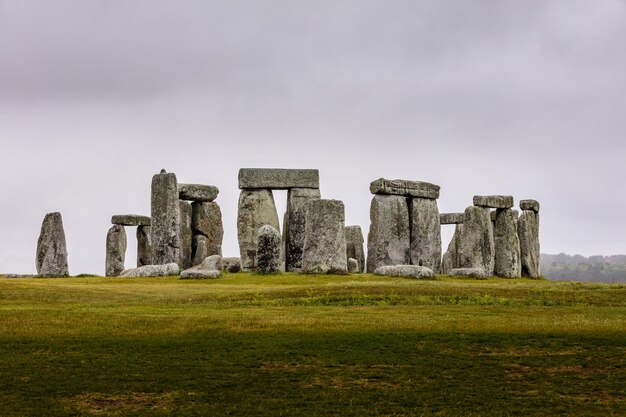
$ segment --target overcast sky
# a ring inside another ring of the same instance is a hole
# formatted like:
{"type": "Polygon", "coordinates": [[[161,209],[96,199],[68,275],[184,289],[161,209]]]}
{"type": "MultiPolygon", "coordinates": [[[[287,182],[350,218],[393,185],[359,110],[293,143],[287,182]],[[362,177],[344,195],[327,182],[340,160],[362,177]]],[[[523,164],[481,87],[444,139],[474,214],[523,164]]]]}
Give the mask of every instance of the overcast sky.
{"type": "MultiPolygon", "coordinates": [[[[344,200],[347,223],[369,229],[369,182],[380,177],[430,181],[441,185],[440,212],[462,211],[476,194],[512,194],[516,200],[533,197],[541,202],[541,252],[591,255],[626,253],[626,0],[446,1],[437,0],[377,1],[225,1],[0,0],[0,272],[35,273],[35,247],[45,213],[60,210],[64,219],[71,273],[104,273],[105,241],[111,215],[126,213],[149,214],[151,176],[163,168],[176,173],[179,181],[218,185],[225,230],[224,256],[238,256],[236,232],[237,174],[240,167],[319,168],[322,197],[344,200]]],[[[135,266],[135,230],[130,228],[126,267],[135,266]]],[[[275,193],[281,219],[287,193],[275,193]]],[[[451,235],[445,226],[444,248],[451,235]]]]}

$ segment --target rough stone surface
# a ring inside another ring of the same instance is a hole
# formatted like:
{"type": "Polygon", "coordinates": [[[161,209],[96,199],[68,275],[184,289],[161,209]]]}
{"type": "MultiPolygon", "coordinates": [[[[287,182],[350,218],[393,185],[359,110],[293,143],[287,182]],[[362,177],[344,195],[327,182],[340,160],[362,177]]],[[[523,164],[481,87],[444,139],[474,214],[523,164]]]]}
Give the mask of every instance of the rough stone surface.
{"type": "Polygon", "coordinates": [[[278,189],[301,188],[319,188],[319,171],[316,169],[277,169],[255,168],[243,168],[239,170],[239,189],[278,189]]]}
{"type": "Polygon", "coordinates": [[[473,202],[474,206],[486,207],[493,208],[512,208],[514,205],[514,201],[512,196],[497,195],[485,196],[481,196],[477,195],[473,197],[473,202]]]}
{"type": "Polygon", "coordinates": [[[457,268],[453,269],[449,272],[449,276],[458,276],[478,278],[483,279],[488,276],[482,268],[457,268]]]}
{"type": "Polygon", "coordinates": [[[285,214],[285,221],[283,222],[285,243],[285,251],[284,255],[285,263],[285,267],[287,271],[299,271],[302,267],[302,257],[304,242],[306,212],[309,201],[320,198],[320,190],[313,188],[293,188],[288,191],[287,202],[287,210],[285,214]]]}
{"type": "Polygon", "coordinates": [[[434,199],[438,199],[440,194],[440,186],[426,182],[405,180],[401,179],[392,180],[381,178],[370,183],[370,191],[372,194],[393,195],[399,195],[409,197],[414,197],[434,199]]]}
{"type": "Polygon", "coordinates": [[[112,216],[111,223],[115,225],[130,226],[151,226],[151,218],[148,216],[129,214],[124,215],[116,215],[112,216]]]}
{"type": "Polygon", "coordinates": [[[194,235],[202,235],[206,237],[206,242],[208,255],[222,255],[222,247],[224,231],[220,206],[215,202],[194,202],[192,205],[192,228],[194,235]]]}
{"type": "Polygon", "coordinates": [[[343,202],[336,200],[317,199],[309,201],[306,217],[305,235],[302,266],[302,273],[347,273],[346,241],[345,236],[345,211],[343,202]]]}
{"type": "Polygon", "coordinates": [[[186,269],[192,266],[192,236],[193,238],[192,229],[192,207],[190,203],[179,199],[180,221],[180,230],[179,234],[180,244],[180,263],[181,269],[186,269]]]}
{"type": "Polygon", "coordinates": [[[127,235],[124,226],[116,224],[111,227],[107,233],[106,242],[105,276],[110,277],[114,277],[119,275],[125,269],[124,265],[126,249],[127,249],[127,235]]]}
{"type": "Polygon", "coordinates": [[[496,209],[496,216],[494,234],[495,253],[494,262],[494,275],[508,278],[521,277],[520,240],[519,242],[517,227],[517,216],[514,210],[510,209],[496,209]]]}
{"type": "Polygon", "coordinates": [[[412,198],[410,201],[410,250],[411,264],[420,266],[424,266],[434,271],[439,271],[441,264],[441,234],[440,217],[436,200],[432,199],[418,198],[412,198]]]}
{"type": "Polygon", "coordinates": [[[43,221],[37,245],[36,258],[36,268],[38,276],[49,277],[62,277],[70,275],[68,266],[66,242],[61,213],[56,212],[46,214],[43,221]]]}
{"type": "Polygon", "coordinates": [[[461,224],[463,223],[464,213],[444,213],[440,214],[440,224],[442,225],[453,224],[461,224]]]}
{"type": "Polygon", "coordinates": [[[181,279],[198,278],[215,278],[220,277],[223,266],[222,261],[222,257],[219,255],[211,255],[203,260],[200,264],[197,265],[182,271],[180,275],[181,279]]]}
{"type": "Polygon", "coordinates": [[[276,208],[271,190],[263,189],[257,190],[242,190],[240,194],[238,207],[237,228],[242,270],[249,271],[256,269],[257,232],[259,228],[266,224],[270,225],[279,230],[280,230],[276,208]]]}
{"type": "Polygon", "coordinates": [[[263,225],[258,229],[257,248],[257,265],[256,272],[262,274],[273,274],[281,272],[281,246],[282,240],[280,234],[277,229],[269,225],[263,225]]]}
{"type": "Polygon", "coordinates": [[[138,226],[136,231],[137,245],[137,267],[153,264],[152,256],[151,239],[151,226],[138,226]]]}
{"type": "Polygon", "coordinates": [[[459,264],[459,258],[458,249],[460,245],[460,241],[462,233],[463,224],[456,224],[455,231],[453,236],[448,246],[447,250],[444,254],[442,258],[441,273],[445,275],[449,274],[452,269],[458,268],[459,264]]]}
{"type": "Polygon", "coordinates": [[[459,268],[482,268],[488,276],[493,275],[494,269],[494,260],[495,256],[494,245],[493,228],[490,216],[490,209],[485,207],[471,206],[465,210],[465,214],[459,249],[459,268]]]}
{"type": "Polygon", "coordinates": [[[518,229],[520,242],[521,256],[521,271],[523,277],[537,278],[541,276],[540,267],[540,254],[539,231],[539,214],[529,210],[523,210],[518,222],[518,229]]]}
{"type": "Polygon", "coordinates": [[[241,271],[241,265],[240,258],[238,257],[226,257],[222,259],[223,266],[223,270],[228,272],[231,273],[236,273],[241,271]]]}
{"type": "Polygon", "coordinates": [[[345,230],[346,240],[346,245],[347,257],[355,259],[358,262],[359,270],[358,272],[364,272],[365,264],[366,260],[364,250],[364,239],[362,231],[360,226],[356,225],[346,226],[345,230]]]}
{"type": "Polygon", "coordinates": [[[151,238],[153,263],[159,265],[180,262],[180,214],[177,179],[174,173],[166,173],[163,169],[162,172],[153,176],[152,180],[151,197],[151,217],[152,221],[151,226],[152,237],[151,238]]]}
{"type": "Polygon", "coordinates": [[[379,266],[392,265],[403,265],[410,264],[410,235],[409,212],[406,198],[402,196],[388,195],[375,195],[372,200],[370,208],[370,226],[368,238],[367,271],[373,273],[379,266]]]}
{"type": "Polygon", "coordinates": [[[349,257],[347,260],[347,264],[348,272],[351,273],[358,273],[362,272],[359,263],[356,259],[349,257]]]}
{"type": "Polygon", "coordinates": [[[174,276],[178,275],[180,271],[180,266],[176,263],[166,263],[168,264],[152,265],[146,265],[136,268],[123,271],[119,276],[122,277],[153,277],[170,276],[174,276]]]}
{"type": "Polygon", "coordinates": [[[540,205],[538,201],[530,199],[526,199],[528,200],[521,200],[520,202],[520,206],[521,210],[530,210],[536,212],[534,213],[538,213],[540,209],[540,205]]]}
{"type": "Polygon", "coordinates": [[[198,234],[193,236],[193,249],[192,260],[193,258],[192,264],[195,266],[201,263],[209,256],[208,251],[208,238],[203,235],[198,234]]]}
{"type": "Polygon", "coordinates": [[[179,199],[197,202],[209,202],[214,201],[219,193],[219,189],[216,187],[211,185],[195,184],[178,184],[179,195],[179,199]]]}
{"type": "Polygon", "coordinates": [[[415,278],[420,279],[429,279],[434,278],[435,274],[430,268],[424,266],[412,265],[394,265],[392,266],[382,266],[377,268],[374,272],[374,274],[379,275],[399,277],[415,278]]]}

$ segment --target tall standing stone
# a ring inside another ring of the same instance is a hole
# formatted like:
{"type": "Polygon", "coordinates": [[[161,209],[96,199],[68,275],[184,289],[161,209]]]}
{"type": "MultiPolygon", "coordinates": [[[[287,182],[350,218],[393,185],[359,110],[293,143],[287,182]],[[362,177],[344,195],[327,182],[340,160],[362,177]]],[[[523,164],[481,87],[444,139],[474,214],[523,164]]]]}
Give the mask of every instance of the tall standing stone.
{"type": "Polygon", "coordinates": [[[208,240],[206,236],[199,234],[193,235],[193,250],[192,259],[193,259],[192,263],[195,267],[200,264],[209,256],[208,251],[208,240]]]}
{"type": "Polygon", "coordinates": [[[379,266],[394,265],[405,265],[410,263],[410,235],[409,214],[407,202],[405,196],[389,195],[374,195],[370,208],[370,226],[368,238],[367,272],[374,272],[379,266]]]}
{"type": "Polygon", "coordinates": [[[237,228],[241,262],[241,266],[244,271],[250,271],[256,269],[257,232],[259,228],[266,224],[270,225],[280,231],[280,228],[272,191],[268,189],[242,189],[240,194],[238,206],[237,228]]]}
{"type": "Polygon", "coordinates": [[[489,276],[493,275],[494,271],[494,261],[495,255],[493,229],[490,213],[490,209],[486,207],[470,206],[465,211],[464,220],[459,249],[459,268],[481,268],[489,276]]]}
{"type": "Polygon", "coordinates": [[[436,200],[424,198],[412,198],[410,201],[410,222],[411,226],[410,233],[411,264],[420,266],[424,266],[434,271],[439,271],[441,263],[441,232],[440,217],[436,200]]]}
{"type": "Polygon", "coordinates": [[[358,262],[358,270],[355,272],[363,272],[365,268],[365,262],[366,260],[364,250],[364,239],[361,227],[357,225],[351,226],[345,226],[346,244],[346,252],[348,258],[352,258],[358,262]]]}
{"type": "Polygon", "coordinates": [[[462,223],[456,223],[455,230],[454,234],[448,246],[447,250],[444,254],[442,258],[441,273],[445,275],[449,275],[451,270],[459,268],[459,256],[458,249],[460,245],[460,241],[462,233],[463,225],[462,223]]]}
{"type": "MultiPolygon", "coordinates": [[[[536,210],[523,210],[518,221],[518,229],[520,242],[521,256],[521,271],[523,277],[537,278],[541,276],[540,267],[539,221],[538,203],[536,203],[536,210]]],[[[525,206],[521,204],[520,205],[523,209],[525,206]]]]}
{"type": "Polygon", "coordinates": [[[336,200],[315,199],[308,202],[305,229],[305,235],[302,264],[302,273],[347,273],[346,241],[345,236],[345,211],[343,202],[336,200]]]}
{"type": "Polygon", "coordinates": [[[121,272],[125,269],[124,267],[125,255],[127,247],[127,238],[124,226],[120,225],[114,225],[108,230],[106,241],[106,250],[105,273],[106,277],[114,277],[119,276],[121,272]]]}
{"type": "Polygon", "coordinates": [[[160,265],[172,263],[179,263],[181,259],[180,256],[181,245],[180,240],[180,219],[179,196],[177,181],[176,177],[174,173],[167,173],[163,169],[161,173],[154,175],[152,179],[151,200],[151,210],[152,254],[154,264],[160,265]]]}
{"type": "Polygon", "coordinates": [[[277,229],[269,225],[264,225],[259,228],[257,242],[257,265],[256,272],[262,274],[275,274],[281,272],[281,245],[282,241],[281,236],[277,229]]]}
{"type": "MultiPolygon", "coordinates": [[[[222,215],[220,207],[216,202],[194,202],[192,205],[192,228],[194,236],[201,235],[205,237],[204,241],[206,245],[207,256],[216,255],[222,255],[222,247],[224,230],[223,229],[222,215]]],[[[198,240],[194,238],[194,246],[193,248],[194,254],[197,250],[195,244],[198,240]]]]}
{"type": "Polygon", "coordinates": [[[36,256],[36,268],[38,275],[46,277],[60,277],[69,275],[66,242],[61,213],[56,212],[46,214],[42,224],[40,235],[38,240],[36,256]]]}
{"type": "Polygon", "coordinates": [[[182,269],[186,269],[192,266],[192,207],[190,203],[179,199],[180,223],[180,230],[179,234],[180,244],[180,260],[179,264],[182,269]]]}
{"type": "Polygon", "coordinates": [[[517,225],[517,215],[515,211],[511,209],[497,209],[494,232],[495,258],[494,272],[496,276],[512,278],[521,276],[520,243],[518,236],[517,225]]]}
{"type": "Polygon", "coordinates": [[[313,188],[292,188],[288,190],[287,205],[287,211],[285,215],[284,227],[285,245],[285,266],[287,271],[299,271],[302,267],[302,257],[304,242],[306,212],[309,201],[320,198],[320,190],[313,188]]]}
{"type": "Polygon", "coordinates": [[[138,226],[136,230],[137,248],[137,268],[145,265],[152,265],[153,263],[152,255],[151,234],[151,226],[138,226]]]}

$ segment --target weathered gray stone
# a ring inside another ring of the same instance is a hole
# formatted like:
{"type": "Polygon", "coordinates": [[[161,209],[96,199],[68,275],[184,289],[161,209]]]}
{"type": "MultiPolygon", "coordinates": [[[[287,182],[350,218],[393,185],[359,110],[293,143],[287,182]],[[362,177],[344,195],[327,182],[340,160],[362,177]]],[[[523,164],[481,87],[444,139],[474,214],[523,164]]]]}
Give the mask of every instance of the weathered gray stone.
{"type": "Polygon", "coordinates": [[[223,270],[228,272],[231,273],[236,273],[241,271],[241,265],[240,258],[238,257],[226,257],[222,259],[223,266],[223,270]]]}
{"type": "Polygon", "coordinates": [[[368,238],[367,271],[373,273],[379,266],[392,265],[404,265],[410,263],[410,235],[409,212],[406,197],[393,195],[375,195],[372,200],[370,208],[370,226],[368,238]]]}
{"type": "Polygon", "coordinates": [[[523,277],[537,278],[541,276],[540,267],[540,254],[539,231],[539,214],[531,210],[523,210],[518,222],[518,229],[520,242],[521,256],[521,269],[523,277]]]}
{"type": "Polygon", "coordinates": [[[273,197],[272,190],[260,189],[258,190],[242,190],[240,194],[238,208],[237,229],[241,260],[241,266],[244,271],[250,271],[256,269],[257,232],[259,228],[266,224],[270,225],[280,230],[277,212],[273,197]]]}
{"type": "Polygon", "coordinates": [[[494,274],[501,277],[512,278],[521,276],[520,243],[518,236],[517,225],[517,216],[514,210],[510,209],[497,209],[494,232],[495,253],[494,274]]]}
{"type": "Polygon", "coordinates": [[[46,214],[42,224],[40,235],[38,241],[36,255],[36,269],[39,276],[46,277],[60,277],[69,276],[66,242],[61,213],[56,212],[46,214]]]}
{"type": "Polygon", "coordinates": [[[256,272],[262,274],[275,274],[281,272],[281,236],[277,229],[269,225],[263,225],[258,229],[257,248],[257,252],[256,256],[257,262],[256,272]]]}
{"type": "Polygon", "coordinates": [[[127,249],[127,238],[124,226],[116,224],[109,229],[107,234],[106,243],[105,275],[108,277],[114,277],[119,275],[125,269],[124,265],[126,249],[127,249]]]}
{"type": "Polygon", "coordinates": [[[358,272],[364,272],[365,264],[366,260],[364,250],[364,239],[362,231],[360,226],[355,225],[345,227],[346,243],[347,257],[355,259],[358,263],[359,268],[358,272]]]}
{"type": "Polygon", "coordinates": [[[145,265],[137,268],[125,270],[118,276],[123,277],[130,278],[139,277],[157,277],[174,276],[178,275],[180,271],[180,266],[176,263],[166,263],[168,264],[152,265],[145,265]]]}
{"type": "Polygon", "coordinates": [[[436,199],[412,198],[409,205],[410,209],[410,249],[411,264],[420,266],[424,266],[434,271],[439,271],[441,264],[441,233],[440,218],[436,199]]]}
{"type": "Polygon", "coordinates": [[[130,226],[151,226],[151,218],[148,216],[129,214],[125,214],[123,215],[116,215],[112,216],[111,223],[115,225],[130,226]]]}
{"type": "Polygon", "coordinates": [[[239,170],[239,189],[278,189],[301,188],[319,188],[319,171],[316,169],[278,169],[256,168],[243,168],[239,170]]]}
{"type": "Polygon", "coordinates": [[[151,234],[152,252],[153,262],[158,265],[166,264],[176,262],[180,262],[181,258],[180,252],[181,248],[180,237],[180,209],[179,204],[177,179],[174,173],[167,173],[163,169],[161,173],[154,175],[152,179],[151,202],[151,234]]]}
{"type": "Polygon", "coordinates": [[[219,255],[211,255],[203,260],[200,264],[197,265],[182,271],[180,275],[181,279],[198,278],[215,278],[220,277],[223,266],[222,261],[222,257],[219,255]]]}
{"type": "Polygon", "coordinates": [[[337,200],[315,199],[309,201],[306,217],[305,234],[302,265],[302,273],[347,273],[346,241],[345,236],[345,211],[343,202],[337,200]]]}
{"type": "Polygon", "coordinates": [[[442,259],[441,273],[445,275],[449,274],[450,271],[459,267],[459,256],[458,249],[460,245],[460,241],[462,233],[463,224],[456,224],[455,231],[446,251],[443,256],[442,259]]]}
{"type": "Polygon", "coordinates": [[[192,229],[192,207],[190,203],[179,199],[180,219],[180,230],[179,234],[180,244],[180,263],[181,269],[186,269],[192,266],[192,236],[193,238],[192,229]]]}
{"type": "Polygon", "coordinates": [[[464,213],[441,213],[440,216],[440,225],[455,224],[461,224],[463,223],[464,213]]]}
{"type": "Polygon", "coordinates": [[[457,268],[453,269],[449,272],[449,276],[454,276],[469,277],[481,279],[487,278],[488,274],[481,268],[457,268]]]}
{"type": "Polygon", "coordinates": [[[348,273],[358,273],[362,272],[358,260],[350,257],[347,259],[347,263],[348,273]]]}
{"type": "Polygon", "coordinates": [[[521,200],[520,202],[520,206],[521,210],[530,210],[536,212],[534,213],[539,213],[540,207],[540,205],[538,201],[530,199],[526,199],[528,200],[521,200]]]}
{"type": "Polygon", "coordinates": [[[497,195],[485,196],[481,196],[477,195],[473,197],[473,202],[474,206],[486,207],[493,208],[512,208],[514,205],[514,201],[512,196],[497,195]]]}
{"type": "Polygon", "coordinates": [[[287,202],[287,210],[285,214],[285,221],[283,222],[285,242],[285,250],[284,257],[287,271],[299,271],[302,267],[302,256],[304,240],[306,212],[309,201],[320,198],[320,190],[315,188],[293,188],[288,191],[287,202]]]}
{"type": "Polygon", "coordinates": [[[399,277],[415,278],[420,279],[434,279],[435,273],[429,268],[424,266],[412,265],[395,265],[391,266],[382,266],[377,268],[374,272],[374,274],[379,275],[399,277]]]}
{"type": "Polygon", "coordinates": [[[208,248],[208,239],[206,236],[199,234],[193,236],[193,252],[192,256],[193,262],[191,263],[195,266],[200,264],[209,256],[207,246],[208,248]]]}
{"type": "Polygon", "coordinates": [[[194,202],[192,205],[192,228],[194,235],[200,234],[206,237],[207,256],[212,255],[222,255],[222,247],[224,230],[223,228],[222,215],[220,207],[216,202],[194,202]]]}
{"type": "Polygon", "coordinates": [[[461,238],[459,248],[459,266],[462,268],[482,268],[487,275],[493,275],[495,254],[494,245],[493,228],[490,216],[490,209],[485,207],[471,206],[465,210],[465,214],[461,238]]]}
{"type": "Polygon", "coordinates": [[[216,187],[211,185],[195,184],[178,184],[179,195],[179,199],[184,200],[198,202],[209,202],[214,201],[219,193],[219,189],[216,187]]]}
{"type": "Polygon", "coordinates": [[[138,226],[136,231],[137,245],[137,267],[153,264],[152,254],[151,235],[151,226],[138,226]]]}
{"type": "Polygon", "coordinates": [[[397,195],[409,197],[415,197],[433,199],[438,199],[440,194],[440,186],[426,182],[405,180],[401,179],[392,180],[381,178],[370,183],[370,191],[372,194],[393,195],[397,195]]]}

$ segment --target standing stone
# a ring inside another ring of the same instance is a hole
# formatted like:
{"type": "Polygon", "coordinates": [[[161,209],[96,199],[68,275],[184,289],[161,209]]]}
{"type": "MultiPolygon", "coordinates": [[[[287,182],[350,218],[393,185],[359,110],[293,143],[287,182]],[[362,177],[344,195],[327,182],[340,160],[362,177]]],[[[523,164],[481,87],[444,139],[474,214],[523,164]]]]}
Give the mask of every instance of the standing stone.
{"type": "Polygon", "coordinates": [[[196,266],[200,264],[209,256],[208,251],[208,239],[206,236],[199,234],[193,236],[193,252],[192,257],[193,261],[192,262],[193,266],[196,266]]]}
{"type": "Polygon", "coordinates": [[[540,269],[540,255],[539,232],[539,214],[531,210],[523,210],[518,223],[519,235],[521,254],[521,271],[523,277],[537,278],[541,276],[540,269]]]}
{"type": "Polygon", "coordinates": [[[260,227],[267,224],[280,231],[278,217],[272,191],[268,189],[255,189],[253,190],[243,189],[240,194],[238,208],[237,229],[242,271],[250,271],[256,269],[257,232],[260,227]]]}
{"type": "Polygon", "coordinates": [[[262,274],[275,274],[281,272],[281,236],[277,229],[269,225],[265,225],[260,227],[258,231],[257,254],[257,265],[256,272],[262,274]]]}
{"type": "Polygon", "coordinates": [[[374,272],[379,266],[394,265],[405,265],[410,263],[410,237],[409,212],[406,198],[402,196],[390,195],[374,195],[370,208],[370,226],[368,238],[367,272],[374,272]]]}
{"type": "Polygon", "coordinates": [[[108,230],[106,241],[106,251],[105,274],[108,277],[114,277],[119,276],[121,272],[125,269],[124,267],[125,255],[127,247],[127,238],[124,226],[118,225],[114,225],[108,230]]]}
{"type": "Polygon", "coordinates": [[[361,268],[358,261],[356,259],[349,257],[347,260],[347,264],[348,272],[352,274],[353,273],[359,273],[361,272],[361,268]]]}
{"type": "Polygon", "coordinates": [[[448,246],[447,251],[443,254],[441,269],[441,273],[445,275],[449,275],[451,270],[455,269],[459,267],[459,256],[458,249],[460,245],[460,241],[462,233],[463,225],[462,223],[457,223],[456,225],[454,234],[448,246]]]}
{"type": "Polygon", "coordinates": [[[137,267],[153,264],[152,254],[151,235],[151,226],[138,226],[136,231],[137,245],[137,267]]]}
{"type": "Polygon", "coordinates": [[[179,204],[177,179],[174,173],[167,173],[163,169],[161,173],[154,175],[152,179],[151,202],[151,230],[152,254],[154,264],[158,265],[181,262],[181,257],[180,252],[181,248],[180,237],[180,209],[179,204]]]}
{"type": "Polygon", "coordinates": [[[182,269],[186,269],[192,266],[192,207],[190,203],[179,199],[180,221],[180,230],[179,234],[180,242],[180,260],[179,264],[182,269]]]}
{"type": "Polygon", "coordinates": [[[489,276],[493,275],[494,271],[494,260],[495,256],[493,230],[490,214],[490,209],[486,207],[470,206],[465,211],[463,227],[459,248],[459,268],[480,268],[489,276]]]}
{"type": "Polygon", "coordinates": [[[436,199],[416,198],[410,199],[410,226],[411,224],[410,234],[411,264],[420,266],[424,266],[434,271],[439,271],[441,263],[441,231],[440,218],[436,199]]]}
{"type": "Polygon", "coordinates": [[[288,190],[287,205],[287,209],[283,225],[285,238],[285,262],[287,271],[299,271],[302,267],[302,256],[304,240],[306,212],[309,201],[320,198],[320,190],[312,188],[293,188],[288,190]]]}
{"type": "Polygon", "coordinates": [[[520,277],[521,275],[520,244],[517,229],[517,215],[515,211],[511,209],[497,209],[494,232],[495,258],[494,272],[496,276],[509,278],[520,277]]]}
{"type": "Polygon", "coordinates": [[[69,276],[66,242],[61,213],[56,212],[46,214],[42,224],[40,235],[38,240],[36,256],[36,266],[37,274],[44,277],[54,277],[69,276]]]}
{"type": "Polygon", "coordinates": [[[323,274],[328,273],[347,273],[346,241],[345,236],[345,211],[343,202],[336,200],[315,199],[309,201],[306,216],[305,235],[302,266],[302,272],[323,274]]]}
{"type": "MultiPolygon", "coordinates": [[[[220,206],[215,202],[194,202],[192,205],[192,228],[194,235],[202,235],[206,238],[207,256],[214,255],[222,255],[222,247],[224,231],[220,206]]],[[[196,250],[194,245],[194,252],[196,250]]]]}
{"type": "Polygon", "coordinates": [[[364,240],[361,227],[357,225],[355,226],[345,226],[346,243],[346,247],[347,257],[355,259],[358,263],[358,272],[364,272],[366,257],[365,259],[364,246],[364,240]]]}

